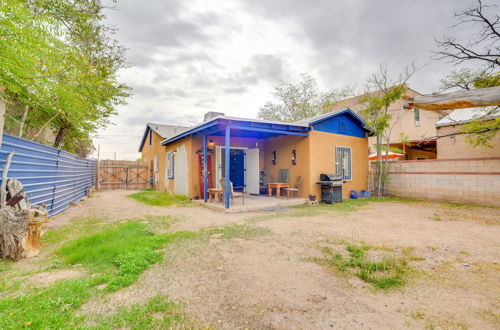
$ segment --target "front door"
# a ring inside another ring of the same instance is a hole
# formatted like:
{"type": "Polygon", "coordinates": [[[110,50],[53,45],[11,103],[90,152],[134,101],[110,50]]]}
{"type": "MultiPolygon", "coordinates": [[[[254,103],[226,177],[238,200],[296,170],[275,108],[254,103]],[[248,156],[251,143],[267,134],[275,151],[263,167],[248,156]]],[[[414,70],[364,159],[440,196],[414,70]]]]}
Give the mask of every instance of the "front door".
{"type": "MultiPolygon", "coordinates": [[[[198,154],[199,176],[199,182],[200,198],[204,200],[204,185],[203,164],[203,154],[199,153],[201,154],[198,154]]],[[[207,158],[207,166],[208,170],[207,175],[208,188],[213,188],[212,177],[211,169],[212,167],[212,155],[208,153],[207,158]]]]}

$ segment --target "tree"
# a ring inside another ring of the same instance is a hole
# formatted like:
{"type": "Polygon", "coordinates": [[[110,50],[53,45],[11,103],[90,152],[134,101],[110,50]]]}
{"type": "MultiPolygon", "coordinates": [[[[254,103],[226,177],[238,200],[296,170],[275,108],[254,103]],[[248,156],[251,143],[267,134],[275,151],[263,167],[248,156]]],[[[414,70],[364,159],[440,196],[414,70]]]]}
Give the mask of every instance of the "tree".
{"type": "Polygon", "coordinates": [[[19,0],[4,0],[0,4],[0,86],[4,89],[0,96],[8,105],[6,121],[19,121],[20,135],[29,128],[40,128],[31,137],[36,139],[45,127],[50,127],[56,132],[55,147],[62,146],[66,151],[79,152],[72,147],[87,145],[92,134],[99,128],[108,124],[110,116],[116,112],[116,106],[123,103],[128,94],[128,87],[118,82],[117,71],[126,66],[124,58],[124,49],[111,37],[113,30],[103,24],[105,6],[101,0],[50,0],[31,2],[19,0]],[[21,104],[23,111],[18,111],[21,104]]]}
{"type": "Polygon", "coordinates": [[[413,63],[407,66],[397,79],[391,79],[388,74],[387,66],[383,64],[380,65],[379,72],[373,74],[368,77],[365,87],[366,93],[359,97],[359,101],[364,107],[361,113],[367,127],[376,138],[375,148],[377,153],[376,169],[374,179],[374,191],[377,196],[383,195],[383,189],[385,184],[387,163],[389,156],[391,135],[394,126],[398,123],[402,116],[402,112],[390,113],[389,109],[392,104],[403,96],[407,90],[406,84],[411,77],[417,70],[413,63]],[[381,157],[384,150],[385,152],[385,158],[381,157]]]}
{"type": "MultiPolygon", "coordinates": [[[[442,60],[447,60],[457,65],[465,63],[472,63],[479,64],[482,68],[474,70],[467,68],[461,68],[453,71],[441,80],[441,91],[469,90],[473,89],[500,86],[500,16],[495,5],[484,4],[482,0],[477,0],[472,7],[454,14],[458,22],[453,27],[467,25],[473,33],[467,41],[459,41],[449,36],[435,42],[442,50],[435,52],[436,58],[442,60]]],[[[490,141],[500,131],[500,107],[493,107],[485,111],[483,116],[463,125],[457,130],[455,134],[466,134],[468,142],[474,146],[491,147],[490,141]]]]}
{"type": "Polygon", "coordinates": [[[458,41],[455,37],[448,36],[440,40],[436,40],[437,46],[442,50],[435,52],[437,59],[445,59],[455,64],[459,64],[470,61],[482,63],[488,71],[496,71],[500,65],[500,16],[498,13],[496,5],[483,4],[483,0],[477,0],[474,5],[469,8],[454,14],[458,22],[453,27],[465,25],[474,32],[468,40],[464,41],[458,41]]]}
{"type": "Polygon", "coordinates": [[[264,106],[259,109],[258,117],[262,119],[288,122],[295,121],[316,116],[324,112],[325,107],[347,96],[350,92],[350,88],[346,88],[338,91],[334,90],[326,92],[319,91],[317,81],[307,73],[302,73],[298,82],[281,82],[275,89],[273,94],[279,103],[266,102],[264,106]]]}

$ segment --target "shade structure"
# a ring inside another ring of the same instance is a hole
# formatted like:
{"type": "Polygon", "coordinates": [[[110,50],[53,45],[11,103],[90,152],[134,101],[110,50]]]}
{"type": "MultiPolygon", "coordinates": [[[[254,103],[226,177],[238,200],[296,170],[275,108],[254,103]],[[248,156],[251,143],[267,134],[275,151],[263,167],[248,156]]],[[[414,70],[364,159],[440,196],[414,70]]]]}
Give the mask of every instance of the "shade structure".
{"type": "MultiPolygon", "coordinates": [[[[388,152],[388,159],[396,159],[402,156],[404,156],[404,154],[396,153],[392,152],[388,152]]],[[[371,154],[370,154],[368,158],[370,160],[377,160],[377,154],[375,153],[371,154]]],[[[382,152],[382,159],[385,159],[386,157],[386,152],[382,152]]]]}

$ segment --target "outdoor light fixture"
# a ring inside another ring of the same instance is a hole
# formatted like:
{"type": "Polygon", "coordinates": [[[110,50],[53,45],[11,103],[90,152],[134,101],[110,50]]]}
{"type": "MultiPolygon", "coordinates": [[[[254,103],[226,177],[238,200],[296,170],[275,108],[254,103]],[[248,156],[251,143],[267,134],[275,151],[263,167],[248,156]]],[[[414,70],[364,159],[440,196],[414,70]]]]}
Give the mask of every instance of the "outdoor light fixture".
{"type": "Polygon", "coordinates": [[[277,161],[277,152],[275,151],[272,152],[273,156],[272,163],[274,165],[276,165],[277,161]]]}
{"type": "Polygon", "coordinates": [[[209,146],[213,146],[214,145],[214,141],[212,140],[209,141],[209,146]]]}
{"type": "Polygon", "coordinates": [[[294,148],[292,151],[292,156],[291,161],[293,165],[296,165],[296,151],[294,148]]]}

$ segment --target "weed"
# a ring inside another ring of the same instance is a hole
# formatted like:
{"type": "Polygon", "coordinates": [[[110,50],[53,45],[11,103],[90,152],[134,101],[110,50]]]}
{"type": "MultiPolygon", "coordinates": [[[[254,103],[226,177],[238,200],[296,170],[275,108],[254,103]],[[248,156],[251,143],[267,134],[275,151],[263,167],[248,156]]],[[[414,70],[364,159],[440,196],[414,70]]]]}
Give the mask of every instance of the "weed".
{"type": "Polygon", "coordinates": [[[408,265],[407,261],[412,250],[406,251],[402,250],[402,257],[397,257],[393,254],[383,256],[380,261],[375,261],[371,260],[367,257],[367,253],[372,247],[364,245],[354,245],[350,244],[345,246],[345,250],[350,253],[348,257],[339,253],[335,253],[331,247],[324,247],[323,252],[329,256],[325,259],[312,259],[312,260],[326,265],[331,269],[344,274],[357,276],[362,280],[373,285],[376,289],[388,289],[403,286],[406,282],[406,278],[412,269],[408,265]]]}
{"type": "Polygon", "coordinates": [[[440,221],[442,220],[437,213],[434,213],[432,217],[430,217],[431,220],[436,221],[440,221]]]}
{"type": "Polygon", "coordinates": [[[231,224],[223,227],[215,228],[211,228],[200,231],[200,234],[209,237],[215,234],[221,234],[219,238],[224,239],[231,239],[236,238],[249,239],[260,236],[266,234],[270,232],[270,230],[266,228],[251,226],[244,224],[231,224]]]}
{"type": "Polygon", "coordinates": [[[410,317],[415,320],[423,320],[425,318],[425,314],[423,310],[419,309],[412,311],[409,314],[410,317]]]}
{"type": "Polygon", "coordinates": [[[179,306],[175,303],[167,300],[166,297],[157,296],[150,299],[143,305],[135,304],[127,308],[123,308],[113,315],[103,318],[97,318],[95,326],[90,327],[90,329],[114,329],[118,328],[137,329],[161,329],[182,328],[186,321],[185,316],[178,312],[179,306]]]}
{"type": "Polygon", "coordinates": [[[58,281],[53,287],[39,291],[31,295],[21,295],[17,297],[8,299],[0,300],[0,323],[4,329],[9,328],[20,328],[29,326],[35,328],[43,329],[54,328],[71,328],[82,320],[73,316],[73,312],[78,309],[89,296],[92,283],[88,280],[78,279],[80,280],[58,281]]]}
{"type": "Polygon", "coordinates": [[[189,198],[185,196],[181,195],[176,195],[165,192],[161,192],[150,190],[145,190],[128,195],[127,197],[135,199],[141,202],[149,205],[158,206],[169,206],[174,204],[181,205],[185,205],[189,203],[189,198]]]}

